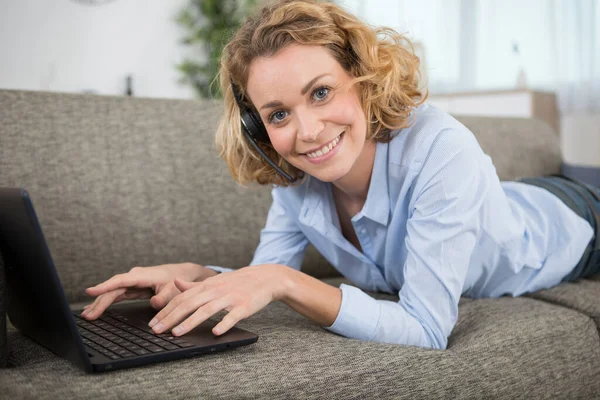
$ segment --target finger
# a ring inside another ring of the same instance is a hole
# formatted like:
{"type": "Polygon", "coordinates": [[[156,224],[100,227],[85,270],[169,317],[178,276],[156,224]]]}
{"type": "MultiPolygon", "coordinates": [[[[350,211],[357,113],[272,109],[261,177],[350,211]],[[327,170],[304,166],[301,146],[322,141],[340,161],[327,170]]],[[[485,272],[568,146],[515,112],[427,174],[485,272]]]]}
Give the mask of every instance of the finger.
{"type": "Polygon", "coordinates": [[[81,316],[94,319],[98,317],[112,304],[117,303],[123,300],[129,300],[143,298],[147,298],[152,295],[152,291],[147,289],[128,289],[123,289],[127,291],[121,295],[117,295],[107,306],[100,306],[104,308],[96,308],[101,302],[106,301],[105,296],[106,295],[102,295],[96,299],[96,301],[90,304],[84,306],[82,310],[81,316]]]}
{"type": "Polygon", "coordinates": [[[161,333],[171,328],[214,298],[214,295],[207,293],[196,294],[191,291],[176,296],[163,310],[161,310],[149,324],[155,333],[161,333]],[[185,295],[191,293],[196,295],[187,296],[185,295]]]}
{"type": "Polygon", "coordinates": [[[183,293],[184,292],[194,287],[198,286],[202,282],[190,282],[182,280],[178,278],[177,278],[173,281],[176,288],[183,293]]]}
{"type": "Polygon", "coordinates": [[[88,319],[94,319],[100,316],[104,312],[106,308],[112,304],[117,297],[124,293],[128,289],[122,288],[104,294],[98,297],[95,303],[87,310],[81,315],[88,319]]]}
{"type": "Polygon", "coordinates": [[[144,289],[133,289],[129,288],[124,290],[125,292],[113,300],[113,304],[114,303],[124,300],[130,300],[146,298],[150,298],[154,294],[153,290],[148,288],[144,289]]]}
{"type": "MultiPolygon", "coordinates": [[[[147,298],[152,296],[153,292],[151,289],[129,289],[125,289],[125,292],[114,299],[113,304],[122,300],[127,300],[143,298],[147,298]]],[[[92,303],[84,306],[83,310],[90,308],[94,308],[101,301],[100,296],[92,303]]]]}
{"type": "Polygon", "coordinates": [[[162,289],[155,295],[151,297],[150,302],[151,306],[156,310],[160,310],[166,306],[172,299],[182,292],[176,288],[173,282],[169,282],[168,284],[164,285],[162,289]]]}
{"type": "Polygon", "coordinates": [[[213,334],[218,336],[223,334],[230,330],[236,324],[241,320],[248,317],[245,312],[243,312],[239,307],[234,309],[226,315],[223,318],[212,330],[213,334]]]}
{"type": "Polygon", "coordinates": [[[151,286],[142,280],[141,276],[136,273],[129,272],[124,274],[118,274],[112,277],[106,281],[101,283],[97,285],[86,289],[86,293],[91,296],[98,296],[105,293],[121,288],[128,287],[147,287],[151,286]]]}
{"type": "Polygon", "coordinates": [[[225,298],[220,298],[220,299],[212,301],[199,308],[190,316],[172,330],[172,334],[176,336],[180,336],[185,334],[208,319],[209,318],[227,307],[229,303],[225,298]]]}
{"type": "Polygon", "coordinates": [[[82,314],[86,312],[85,311],[96,306],[98,304],[99,300],[99,298],[96,298],[94,302],[83,307],[83,311],[82,314]]]}
{"type": "Polygon", "coordinates": [[[192,297],[197,293],[202,290],[202,281],[195,287],[197,288],[195,291],[189,290],[185,292],[182,292],[174,296],[161,310],[150,322],[148,326],[152,327],[159,321],[166,317],[168,315],[177,307],[183,302],[192,297]]]}
{"type": "Polygon", "coordinates": [[[100,316],[109,305],[113,303],[115,298],[120,295],[118,293],[110,292],[100,296],[85,310],[80,314],[84,317],[88,319],[94,319],[100,316]],[[108,302],[110,304],[105,304],[108,302]]]}

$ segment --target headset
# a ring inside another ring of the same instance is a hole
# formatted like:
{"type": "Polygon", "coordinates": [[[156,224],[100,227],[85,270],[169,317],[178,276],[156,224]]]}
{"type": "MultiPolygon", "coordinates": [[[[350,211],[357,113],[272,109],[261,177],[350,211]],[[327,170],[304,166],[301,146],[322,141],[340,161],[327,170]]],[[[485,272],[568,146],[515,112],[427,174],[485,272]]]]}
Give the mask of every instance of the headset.
{"type": "Polygon", "coordinates": [[[232,79],[231,81],[232,89],[235,100],[240,110],[241,118],[241,124],[242,132],[250,144],[269,165],[279,174],[291,183],[297,181],[295,179],[284,171],[272,161],[260,147],[258,144],[259,142],[267,144],[271,144],[265,127],[259,114],[251,108],[245,105],[238,87],[234,83],[232,79]]]}

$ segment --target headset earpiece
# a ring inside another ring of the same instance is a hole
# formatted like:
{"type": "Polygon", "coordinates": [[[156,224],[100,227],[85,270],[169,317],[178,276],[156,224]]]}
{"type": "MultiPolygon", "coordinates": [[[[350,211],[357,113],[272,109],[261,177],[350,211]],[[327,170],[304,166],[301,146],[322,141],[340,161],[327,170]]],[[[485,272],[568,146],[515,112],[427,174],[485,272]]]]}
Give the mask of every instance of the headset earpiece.
{"type": "Polygon", "coordinates": [[[244,103],[241,94],[239,90],[231,79],[232,90],[235,100],[240,110],[242,132],[247,139],[249,143],[262,158],[279,174],[291,183],[295,181],[295,179],[284,171],[272,161],[260,147],[258,144],[259,141],[263,143],[270,144],[270,140],[265,127],[259,115],[253,110],[248,108],[244,103]]]}
{"type": "Polygon", "coordinates": [[[266,129],[259,115],[252,109],[245,105],[240,92],[236,85],[232,82],[232,90],[240,111],[243,127],[245,127],[252,138],[263,143],[270,144],[270,140],[266,131],[266,129]]]}

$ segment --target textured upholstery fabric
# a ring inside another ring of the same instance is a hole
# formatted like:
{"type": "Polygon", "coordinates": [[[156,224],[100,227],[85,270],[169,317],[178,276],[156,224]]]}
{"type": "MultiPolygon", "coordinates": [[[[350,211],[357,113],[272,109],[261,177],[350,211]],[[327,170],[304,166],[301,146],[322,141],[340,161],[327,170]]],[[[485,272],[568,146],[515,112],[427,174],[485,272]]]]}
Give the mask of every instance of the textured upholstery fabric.
{"type": "MultiPolygon", "coordinates": [[[[238,325],[261,336],[253,345],[207,356],[90,376],[29,340],[8,323],[8,368],[0,371],[0,393],[7,398],[278,398],[433,398],[484,399],[544,398],[587,399],[600,397],[600,346],[598,333],[600,281],[580,280],[523,297],[475,300],[461,298],[458,321],[445,351],[350,340],[324,330],[279,302],[272,304],[238,325]]],[[[30,191],[65,291],[74,308],[85,304],[84,288],[137,265],[188,262],[240,267],[250,261],[270,203],[269,187],[242,188],[234,183],[214,147],[214,132],[221,110],[220,103],[0,90],[0,186],[23,186],[30,191]]],[[[492,158],[502,179],[557,173],[560,166],[559,139],[545,123],[522,119],[460,117],[492,158]]],[[[311,248],[302,269],[336,286],[347,280],[332,277],[335,271],[311,248]]],[[[394,300],[398,297],[373,293],[374,298],[394,300]]]]}
{"type": "Polygon", "coordinates": [[[560,138],[545,121],[537,120],[530,120],[519,118],[502,118],[457,116],[455,117],[473,132],[482,148],[492,159],[501,180],[512,180],[517,178],[560,173],[561,162],[560,143],[560,138]]]}
{"type": "Polygon", "coordinates": [[[526,296],[576,310],[586,315],[592,319],[600,330],[600,275],[596,274],[588,279],[581,279],[571,282],[566,282],[553,288],[539,291],[534,293],[527,294],[526,296]]]}
{"type": "MultiPolygon", "coordinates": [[[[243,188],[232,181],[225,162],[218,157],[214,142],[214,134],[222,106],[217,103],[171,100],[134,99],[122,97],[3,91],[0,97],[0,186],[24,186],[30,193],[58,271],[70,301],[85,299],[84,288],[132,267],[184,262],[240,268],[250,262],[271,201],[270,188],[256,186],[243,188]]],[[[322,276],[338,275],[313,249],[305,262],[322,276]]]]}
{"type": "MultiPolygon", "coordinates": [[[[458,323],[451,337],[448,350],[444,351],[349,340],[325,331],[280,303],[272,304],[238,325],[259,334],[260,338],[254,345],[206,356],[90,376],[11,330],[8,335],[12,346],[8,361],[12,367],[0,373],[0,386],[8,398],[143,398],[267,398],[271,399],[314,398],[484,399],[544,398],[585,399],[597,397],[600,387],[596,372],[600,370],[600,349],[595,325],[590,319],[576,311],[527,298],[507,298],[479,300],[462,299],[458,323]]],[[[378,298],[392,300],[397,298],[380,294],[371,294],[378,298]]],[[[343,279],[327,281],[337,286],[343,279]]]]}

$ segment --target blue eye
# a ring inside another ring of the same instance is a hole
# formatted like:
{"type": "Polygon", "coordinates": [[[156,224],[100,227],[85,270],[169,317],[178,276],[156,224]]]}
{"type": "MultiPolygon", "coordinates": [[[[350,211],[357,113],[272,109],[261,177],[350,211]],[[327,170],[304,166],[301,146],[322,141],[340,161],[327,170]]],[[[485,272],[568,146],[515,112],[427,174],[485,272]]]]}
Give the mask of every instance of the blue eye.
{"type": "Polygon", "coordinates": [[[282,121],[285,117],[287,112],[280,110],[272,113],[269,117],[269,122],[274,123],[278,123],[282,121]]]}
{"type": "MultiPolygon", "coordinates": [[[[315,89],[311,94],[312,101],[321,102],[326,100],[328,96],[330,88],[326,86],[322,86],[315,89]]],[[[282,110],[277,110],[270,114],[268,118],[268,122],[275,125],[282,123],[287,116],[289,112],[282,110]]]]}
{"type": "Polygon", "coordinates": [[[312,98],[316,101],[323,101],[328,96],[329,88],[325,86],[323,86],[316,89],[312,92],[312,98]]]}

